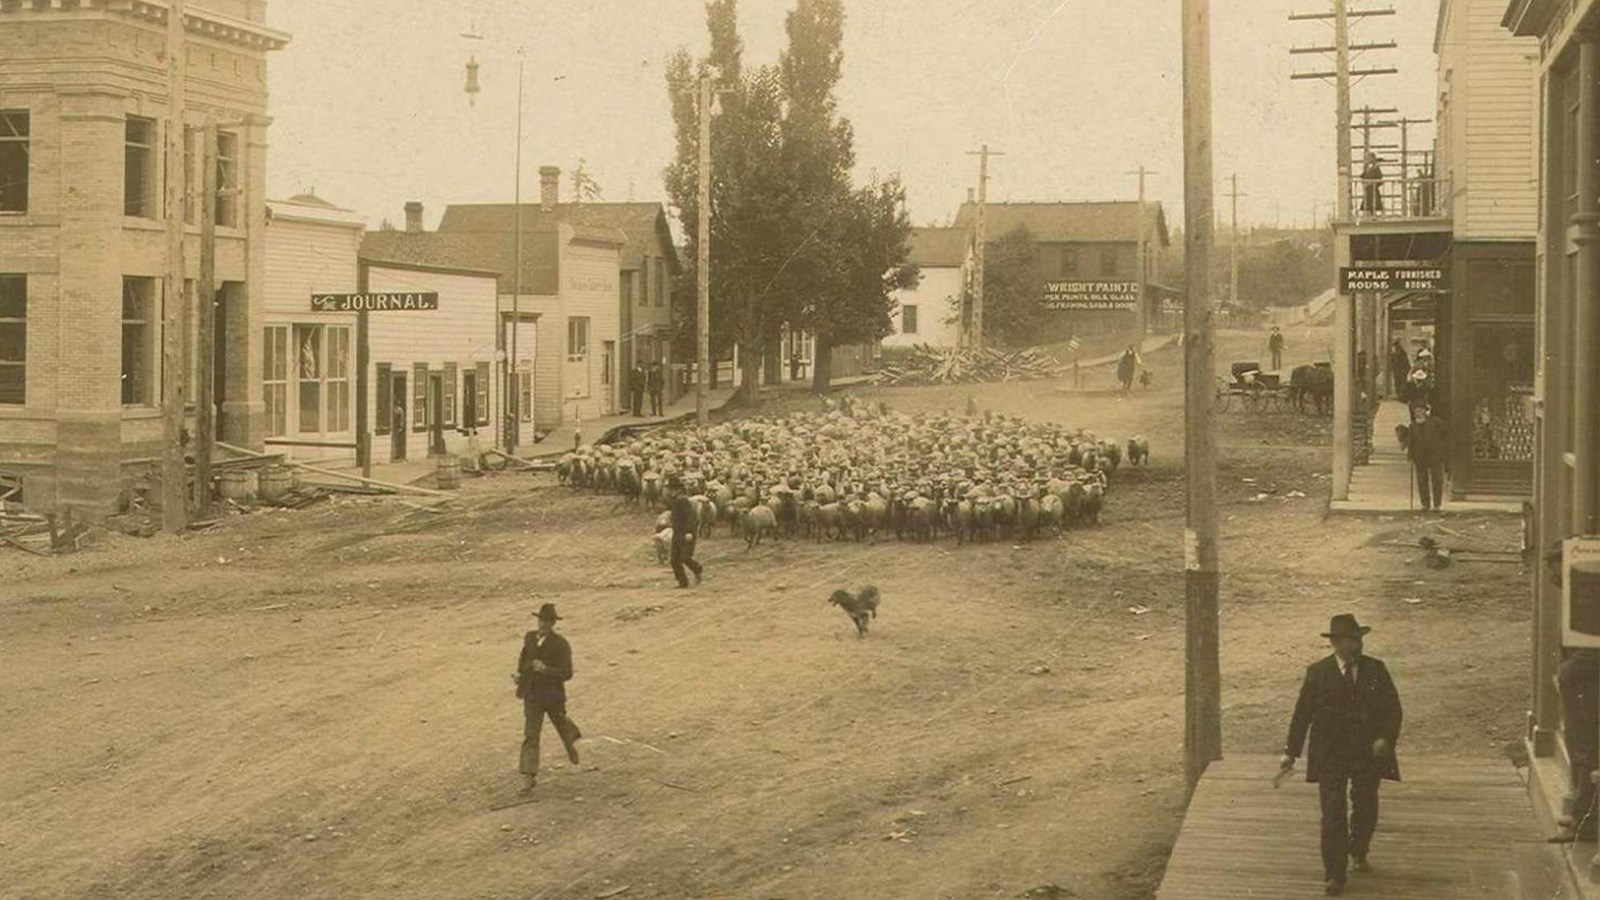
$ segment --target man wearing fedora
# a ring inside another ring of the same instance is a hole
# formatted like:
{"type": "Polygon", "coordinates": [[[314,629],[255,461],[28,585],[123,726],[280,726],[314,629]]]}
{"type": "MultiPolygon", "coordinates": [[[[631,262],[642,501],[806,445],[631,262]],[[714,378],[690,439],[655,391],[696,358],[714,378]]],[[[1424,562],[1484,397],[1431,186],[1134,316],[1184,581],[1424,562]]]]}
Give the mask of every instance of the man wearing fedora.
{"type": "Polygon", "coordinates": [[[685,589],[689,587],[688,573],[692,572],[695,584],[702,583],[703,567],[694,557],[699,520],[698,511],[685,490],[680,477],[675,474],[668,477],[666,487],[671,517],[672,536],[669,557],[672,570],[680,588],[685,589]]]}
{"type": "Polygon", "coordinates": [[[523,701],[525,720],[524,739],[521,749],[519,768],[524,777],[523,791],[529,791],[535,786],[540,754],[540,735],[544,717],[549,716],[572,764],[580,762],[576,742],[582,737],[579,728],[566,714],[565,684],[573,675],[571,648],[566,639],[554,631],[555,622],[561,619],[552,603],[543,603],[538,611],[538,629],[526,632],[514,680],[517,685],[516,696],[523,701]]]}
{"type": "Polygon", "coordinates": [[[1328,896],[1342,895],[1346,882],[1347,865],[1362,873],[1369,870],[1367,857],[1378,816],[1378,789],[1381,780],[1401,780],[1394,750],[1402,722],[1401,704],[1394,684],[1383,661],[1362,654],[1362,638],[1371,628],[1360,625],[1351,613],[1332,616],[1327,637],[1335,653],[1307,667],[1281,762],[1282,771],[1290,770],[1306,743],[1309,729],[1310,748],[1306,769],[1307,781],[1319,784],[1321,812],[1321,849],[1328,896]]]}

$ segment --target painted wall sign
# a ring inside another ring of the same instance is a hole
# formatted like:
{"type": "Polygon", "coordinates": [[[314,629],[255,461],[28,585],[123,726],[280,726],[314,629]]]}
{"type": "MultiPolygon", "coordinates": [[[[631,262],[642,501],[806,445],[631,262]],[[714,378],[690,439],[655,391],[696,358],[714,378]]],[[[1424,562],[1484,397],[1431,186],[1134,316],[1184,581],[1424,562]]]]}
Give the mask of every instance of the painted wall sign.
{"type": "Polygon", "coordinates": [[[335,293],[311,295],[311,310],[321,312],[400,311],[421,311],[438,309],[439,296],[437,292],[378,292],[374,293],[335,293]]]}
{"type": "Polygon", "coordinates": [[[1136,310],[1140,295],[1138,282],[1071,281],[1048,281],[1045,286],[1044,307],[1053,310],[1136,310]]]}

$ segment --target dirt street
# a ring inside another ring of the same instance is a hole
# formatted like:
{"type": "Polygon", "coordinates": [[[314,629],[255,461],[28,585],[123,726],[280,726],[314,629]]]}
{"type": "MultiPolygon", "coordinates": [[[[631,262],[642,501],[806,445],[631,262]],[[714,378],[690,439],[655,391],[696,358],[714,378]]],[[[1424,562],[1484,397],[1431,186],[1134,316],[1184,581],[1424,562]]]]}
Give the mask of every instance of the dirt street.
{"type": "MultiPolygon", "coordinates": [[[[1103,369],[1078,393],[1054,383],[859,391],[905,411],[962,409],[970,393],[989,409],[1151,439],[1155,465],[1114,479],[1103,526],[1025,545],[765,543],[753,553],[721,531],[703,548],[707,584],[680,592],[650,546],[652,514],[520,474],[471,481],[443,512],[421,512],[392,499],[345,499],[299,512],[259,512],[180,539],[104,537],[82,554],[42,560],[0,547],[0,895],[19,898],[691,898],[1151,897],[1183,810],[1182,354],[1174,347],[1151,356],[1155,385],[1123,400],[1103,369]],[[569,710],[585,733],[582,766],[567,766],[550,731],[535,800],[513,806],[522,716],[508,677],[539,602],[557,603],[576,657],[569,710]],[[881,614],[865,641],[826,599],[831,589],[871,581],[883,590],[881,614]]],[[[1417,536],[1476,550],[1515,550],[1519,524],[1503,520],[1326,520],[1327,422],[1311,416],[1233,412],[1222,415],[1224,737],[1229,751],[1277,752],[1303,666],[1324,651],[1319,635],[1331,613],[1351,610],[1374,627],[1367,649],[1390,662],[1408,712],[1400,750],[1503,756],[1522,728],[1529,632],[1524,576],[1515,561],[1423,568],[1417,536]]],[[[1217,364],[1262,355],[1263,333],[1224,333],[1217,364]]],[[[1290,363],[1324,346],[1324,333],[1290,330],[1290,363]]],[[[1306,863],[1316,865],[1315,809],[1306,809],[1306,863]]]]}

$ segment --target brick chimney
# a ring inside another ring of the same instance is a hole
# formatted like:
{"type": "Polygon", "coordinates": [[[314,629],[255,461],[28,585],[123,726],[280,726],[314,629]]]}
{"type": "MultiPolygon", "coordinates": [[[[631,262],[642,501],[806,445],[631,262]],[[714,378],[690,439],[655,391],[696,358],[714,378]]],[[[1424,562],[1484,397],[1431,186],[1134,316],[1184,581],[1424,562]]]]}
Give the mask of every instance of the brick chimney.
{"type": "Polygon", "coordinates": [[[409,233],[422,233],[423,229],[423,215],[424,205],[418,201],[411,201],[406,203],[404,207],[406,218],[405,230],[409,233]]]}
{"type": "Polygon", "coordinates": [[[561,168],[554,166],[544,166],[539,169],[541,186],[540,201],[540,209],[545,212],[552,212],[559,201],[559,182],[561,174],[561,168]]]}

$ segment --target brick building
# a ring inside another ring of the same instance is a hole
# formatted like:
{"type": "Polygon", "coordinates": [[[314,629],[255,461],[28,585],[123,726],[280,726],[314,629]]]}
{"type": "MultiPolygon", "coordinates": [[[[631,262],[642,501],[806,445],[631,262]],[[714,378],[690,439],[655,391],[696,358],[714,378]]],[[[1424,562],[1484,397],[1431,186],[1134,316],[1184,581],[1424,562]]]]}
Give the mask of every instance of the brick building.
{"type": "MultiPolygon", "coordinates": [[[[22,475],[25,501],[30,507],[102,514],[115,508],[128,475],[156,461],[161,451],[161,324],[166,297],[188,298],[190,283],[169,291],[163,277],[166,266],[164,186],[166,4],[152,0],[84,0],[71,4],[4,1],[0,3],[0,248],[0,468],[22,475]]],[[[265,27],[265,0],[194,0],[186,11],[188,127],[215,119],[221,126],[218,197],[198,198],[201,173],[190,165],[187,263],[192,280],[198,273],[198,202],[214,202],[217,216],[217,357],[227,363],[218,373],[215,402],[219,437],[234,444],[260,445],[260,347],[254,322],[260,309],[266,139],[266,54],[287,44],[287,36],[265,27]]]]}

